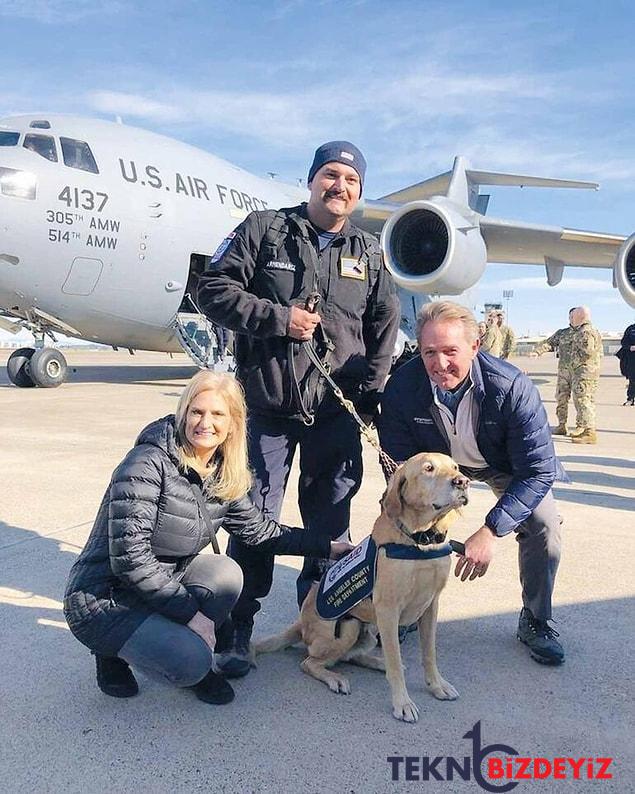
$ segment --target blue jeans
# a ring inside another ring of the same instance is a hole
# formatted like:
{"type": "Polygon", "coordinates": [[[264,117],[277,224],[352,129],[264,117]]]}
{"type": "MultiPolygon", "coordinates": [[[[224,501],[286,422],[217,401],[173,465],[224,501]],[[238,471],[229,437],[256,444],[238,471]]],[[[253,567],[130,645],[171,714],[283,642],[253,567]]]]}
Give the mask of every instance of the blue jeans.
{"type": "MultiPolygon", "coordinates": [[[[122,647],[117,655],[152,678],[167,681],[179,687],[193,686],[206,675],[212,666],[213,657],[210,648],[200,636],[188,627],[156,613],[144,620],[122,647]]],[[[217,631],[225,620],[239,596],[242,585],[242,572],[234,561],[223,555],[199,555],[191,562],[180,581],[198,601],[200,611],[214,622],[217,631]]]]}

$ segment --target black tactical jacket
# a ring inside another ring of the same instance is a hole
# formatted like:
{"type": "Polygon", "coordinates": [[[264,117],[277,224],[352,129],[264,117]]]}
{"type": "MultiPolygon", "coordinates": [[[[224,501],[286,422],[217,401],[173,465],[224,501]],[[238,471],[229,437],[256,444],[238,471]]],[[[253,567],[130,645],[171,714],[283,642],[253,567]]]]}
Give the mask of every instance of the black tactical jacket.
{"type": "MultiPolygon", "coordinates": [[[[321,327],[334,346],[329,362],[334,380],[366,410],[371,411],[389,370],[399,323],[400,310],[393,281],[385,268],[377,239],[347,222],[328,247],[320,253],[316,230],[308,220],[305,204],[293,208],[252,212],[236,230],[224,253],[201,278],[198,294],[202,308],[213,321],[236,332],[235,349],[239,378],[244,386],[250,410],[265,414],[299,416],[298,405],[293,396],[289,368],[290,345],[294,346],[297,377],[307,404],[317,407],[324,398],[324,384],[310,377],[312,367],[301,345],[291,341],[287,334],[291,305],[304,306],[309,293],[316,292],[322,297],[318,309],[322,319],[321,327]]],[[[319,327],[314,337],[318,351],[323,354],[325,349],[319,327]]]]}
{"type": "MultiPolygon", "coordinates": [[[[140,435],[135,445],[114,472],[86,545],[71,570],[64,599],[65,616],[73,634],[92,650],[108,655],[116,653],[146,617],[156,612],[185,625],[198,610],[197,601],[179,582],[190,560],[211,542],[211,535],[188,479],[179,469],[173,415],[151,423],[140,435]]],[[[208,501],[208,511],[214,533],[221,527],[245,544],[258,546],[266,553],[329,557],[330,539],[285,526],[264,517],[247,496],[232,502],[208,501]]]]}

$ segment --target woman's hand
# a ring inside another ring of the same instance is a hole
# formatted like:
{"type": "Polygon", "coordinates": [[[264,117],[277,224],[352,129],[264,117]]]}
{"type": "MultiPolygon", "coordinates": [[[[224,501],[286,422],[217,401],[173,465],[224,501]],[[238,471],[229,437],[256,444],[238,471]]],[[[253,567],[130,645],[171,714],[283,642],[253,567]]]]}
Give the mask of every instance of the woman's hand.
{"type": "Polygon", "coordinates": [[[215,627],[214,622],[199,611],[193,617],[187,624],[187,627],[199,635],[209,647],[211,651],[214,651],[216,639],[215,634],[215,627]]]}
{"type": "Polygon", "coordinates": [[[347,554],[355,548],[355,546],[347,542],[341,541],[331,541],[330,545],[331,549],[330,554],[330,559],[335,560],[339,559],[347,554]]]}

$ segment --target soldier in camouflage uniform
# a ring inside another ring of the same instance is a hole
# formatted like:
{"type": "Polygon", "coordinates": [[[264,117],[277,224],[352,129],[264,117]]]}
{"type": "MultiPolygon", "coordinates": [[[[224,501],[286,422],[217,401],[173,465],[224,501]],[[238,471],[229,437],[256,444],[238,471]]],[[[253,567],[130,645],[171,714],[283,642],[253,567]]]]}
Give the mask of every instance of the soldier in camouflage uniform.
{"type": "Polygon", "coordinates": [[[555,351],[558,358],[558,372],[556,390],[556,413],[558,424],[552,435],[568,435],[567,422],[569,400],[572,395],[576,413],[576,429],[572,434],[572,439],[577,443],[596,443],[595,426],[595,393],[598,384],[600,364],[603,352],[601,337],[597,331],[590,323],[590,312],[584,306],[570,309],[569,316],[570,326],[559,330],[533,349],[532,356],[539,356],[548,351],[555,351]]]}
{"type": "Polygon", "coordinates": [[[498,311],[496,314],[496,319],[499,330],[501,334],[501,350],[500,357],[505,360],[509,359],[515,349],[515,335],[510,326],[504,324],[505,319],[505,315],[503,311],[498,311]]]}
{"type": "Polygon", "coordinates": [[[558,425],[553,431],[553,435],[568,435],[567,427],[568,403],[571,396],[573,373],[570,365],[571,355],[571,346],[574,329],[571,323],[571,318],[576,308],[572,308],[569,313],[570,326],[558,330],[551,336],[535,347],[530,356],[539,356],[546,352],[554,351],[558,360],[558,368],[556,390],[556,413],[558,425]]]}
{"type": "Polygon", "coordinates": [[[571,363],[574,374],[573,387],[573,399],[577,414],[576,430],[572,432],[572,443],[594,444],[597,442],[596,431],[595,396],[599,382],[601,365],[603,356],[603,345],[600,333],[590,322],[590,310],[586,307],[579,307],[573,312],[572,321],[574,332],[572,339],[571,363]]]}
{"type": "Polygon", "coordinates": [[[486,324],[485,331],[480,338],[480,349],[483,351],[495,356],[500,357],[502,352],[503,340],[497,321],[496,312],[490,312],[486,319],[486,324]]]}

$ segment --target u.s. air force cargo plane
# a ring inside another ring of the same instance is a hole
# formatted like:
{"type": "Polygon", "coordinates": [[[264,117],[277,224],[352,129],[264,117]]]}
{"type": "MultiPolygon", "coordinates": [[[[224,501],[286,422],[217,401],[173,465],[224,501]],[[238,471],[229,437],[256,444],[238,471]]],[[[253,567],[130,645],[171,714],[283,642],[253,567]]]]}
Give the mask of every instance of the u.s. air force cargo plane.
{"type": "MultiPolygon", "coordinates": [[[[185,349],[199,366],[214,362],[218,349],[212,326],[197,312],[195,300],[197,276],[207,267],[218,245],[249,211],[293,205],[307,198],[307,189],[255,176],[199,149],[153,133],[111,122],[56,115],[41,115],[0,119],[0,315],[0,327],[7,330],[31,329],[36,347],[16,350],[7,363],[9,378],[18,386],[58,386],[65,378],[67,364],[58,349],[44,345],[45,334],[54,340],[56,332],[114,346],[171,352],[185,349]]],[[[380,235],[386,264],[399,286],[403,313],[401,344],[413,336],[415,309],[431,295],[458,295],[477,283],[489,262],[545,265],[550,285],[560,282],[565,265],[613,268],[615,285],[628,303],[635,308],[635,238],[513,222],[485,216],[489,196],[478,193],[481,185],[596,188],[592,183],[475,171],[458,156],[451,171],[375,200],[361,200],[353,219],[357,224],[380,235]]]]}

